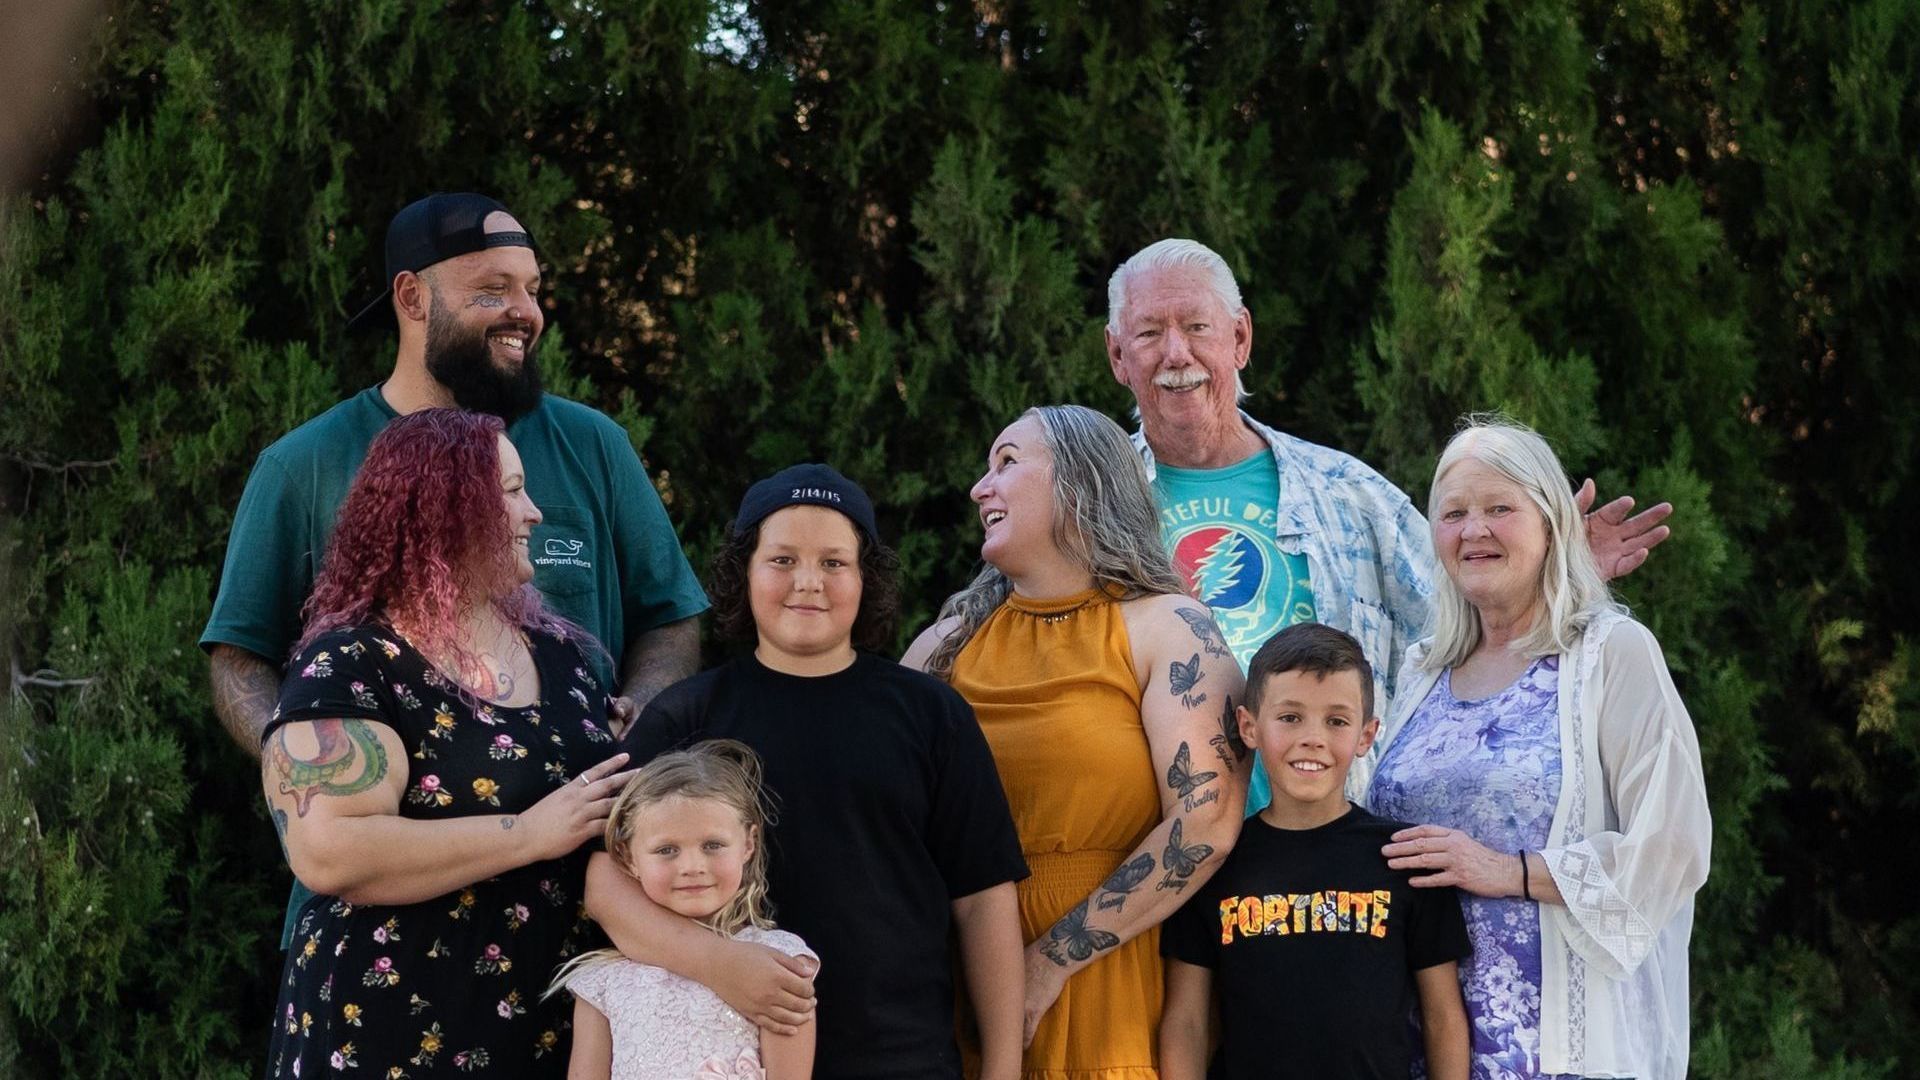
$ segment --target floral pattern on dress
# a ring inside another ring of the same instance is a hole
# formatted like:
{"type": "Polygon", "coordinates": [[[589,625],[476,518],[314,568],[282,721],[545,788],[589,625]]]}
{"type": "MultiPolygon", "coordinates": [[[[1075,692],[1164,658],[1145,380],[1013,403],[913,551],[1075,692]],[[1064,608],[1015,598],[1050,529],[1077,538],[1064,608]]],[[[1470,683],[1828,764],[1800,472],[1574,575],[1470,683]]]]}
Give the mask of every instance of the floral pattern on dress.
{"type": "MultiPolygon", "coordinates": [[[[1450,672],[1444,672],[1389,745],[1371,784],[1370,810],[1387,818],[1459,829],[1494,851],[1540,850],[1547,844],[1562,774],[1558,706],[1558,656],[1537,658],[1511,686],[1483,700],[1463,701],[1453,696],[1450,672]]],[[[1473,953],[1459,968],[1471,1029],[1474,1080],[1542,1080],[1559,1075],[1540,1073],[1541,960],[1538,905],[1524,900],[1460,896],[1473,953]]],[[[1415,1076],[1425,1077],[1424,1060],[1416,1060],[1415,1076]]]]}
{"type": "MultiPolygon", "coordinates": [[[[287,955],[267,1062],[270,1077],[364,1075],[394,1079],[454,1073],[535,1078],[564,1076],[570,1051],[571,1010],[563,998],[540,999],[554,966],[598,941],[577,905],[562,902],[581,893],[586,854],[519,867],[439,897],[408,905],[355,905],[331,896],[315,896],[295,915],[295,946],[287,955]]],[[[578,649],[549,635],[528,634],[540,680],[540,700],[528,707],[469,706],[452,684],[391,629],[362,627],[327,633],[291,665],[281,709],[289,722],[377,711],[378,721],[395,730],[409,753],[392,764],[408,769],[400,816],[427,821],[521,813],[607,755],[607,744],[589,734],[605,718],[605,692],[582,673],[578,649]]]]}

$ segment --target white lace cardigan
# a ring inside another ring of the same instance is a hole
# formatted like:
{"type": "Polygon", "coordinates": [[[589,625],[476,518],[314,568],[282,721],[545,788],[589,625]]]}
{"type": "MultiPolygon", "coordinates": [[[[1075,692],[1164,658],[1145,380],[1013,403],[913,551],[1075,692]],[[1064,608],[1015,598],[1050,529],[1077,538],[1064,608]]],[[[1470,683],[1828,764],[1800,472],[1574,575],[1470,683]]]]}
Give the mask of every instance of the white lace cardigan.
{"type": "MultiPolygon", "coordinates": [[[[1608,612],[1595,616],[1572,655],[1562,656],[1557,683],[1563,781],[1543,856],[1566,903],[1541,905],[1542,993],[1541,1071],[1548,1073],[1664,1080],[1686,1076],[1689,1051],[1688,947],[1693,919],[1693,897],[1709,872],[1711,825],[1697,738],[1654,637],[1643,625],[1624,615],[1608,612]]],[[[1347,791],[1363,806],[1381,755],[1439,677],[1421,666],[1428,642],[1420,642],[1409,655],[1410,675],[1372,752],[1354,764],[1347,791]]]]}

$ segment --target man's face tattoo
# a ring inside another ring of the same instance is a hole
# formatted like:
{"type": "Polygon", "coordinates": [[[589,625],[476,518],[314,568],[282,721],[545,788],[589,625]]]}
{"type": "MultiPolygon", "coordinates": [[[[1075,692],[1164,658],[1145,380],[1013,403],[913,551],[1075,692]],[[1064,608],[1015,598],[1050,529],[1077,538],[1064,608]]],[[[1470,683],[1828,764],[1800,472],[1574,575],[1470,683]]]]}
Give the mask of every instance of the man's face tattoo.
{"type": "Polygon", "coordinates": [[[544,388],[537,361],[538,342],[532,326],[523,321],[502,318],[488,325],[474,326],[453,310],[436,289],[428,319],[425,359],[428,373],[449,391],[457,405],[468,410],[495,415],[509,423],[537,407],[544,388]],[[514,369],[504,369],[494,361],[487,335],[503,331],[517,331],[528,340],[525,359],[514,369]]]}

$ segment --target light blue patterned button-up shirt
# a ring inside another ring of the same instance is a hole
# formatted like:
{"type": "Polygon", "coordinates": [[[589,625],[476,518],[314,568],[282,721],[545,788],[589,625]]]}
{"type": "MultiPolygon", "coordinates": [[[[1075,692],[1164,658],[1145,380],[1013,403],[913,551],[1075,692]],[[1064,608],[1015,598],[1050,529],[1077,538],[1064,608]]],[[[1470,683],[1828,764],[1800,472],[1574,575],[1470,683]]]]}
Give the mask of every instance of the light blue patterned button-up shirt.
{"type": "MultiPolygon", "coordinates": [[[[1362,646],[1375,671],[1376,715],[1391,716],[1391,703],[1405,668],[1407,649],[1428,630],[1435,558],[1428,523],[1396,486],[1353,456],[1283,434],[1241,412],[1242,421],[1269,443],[1281,481],[1274,536],[1281,550],[1308,558],[1317,620],[1351,634],[1362,646]]],[[[1132,436],[1152,480],[1156,463],[1142,433],[1132,436]]]]}

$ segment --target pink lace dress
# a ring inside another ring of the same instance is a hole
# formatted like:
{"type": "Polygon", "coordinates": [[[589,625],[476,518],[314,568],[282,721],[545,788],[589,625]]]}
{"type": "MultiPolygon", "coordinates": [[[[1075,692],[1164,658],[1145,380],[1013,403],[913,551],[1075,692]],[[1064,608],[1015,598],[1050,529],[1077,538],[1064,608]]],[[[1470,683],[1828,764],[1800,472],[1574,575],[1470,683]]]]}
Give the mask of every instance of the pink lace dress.
{"type": "MultiPolygon", "coordinates": [[[[613,1038],[612,1080],[763,1080],[765,1075],[759,1055],[758,1029],[704,985],[654,966],[621,959],[587,969],[570,979],[567,990],[608,1017],[613,1038]]],[[[793,933],[747,927],[736,934],[736,939],[765,945],[790,955],[817,956],[793,933]]]]}

